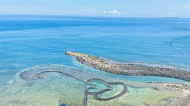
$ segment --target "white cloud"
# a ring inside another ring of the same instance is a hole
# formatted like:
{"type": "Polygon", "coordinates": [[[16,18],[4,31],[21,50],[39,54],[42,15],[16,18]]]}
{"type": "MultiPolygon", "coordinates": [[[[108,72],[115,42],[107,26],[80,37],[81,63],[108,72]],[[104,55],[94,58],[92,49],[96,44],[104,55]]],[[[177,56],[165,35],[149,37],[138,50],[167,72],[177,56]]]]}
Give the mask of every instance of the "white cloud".
{"type": "Polygon", "coordinates": [[[120,14],[122,13],[116,10],[110,10],[112,11],[108,11],[108,13],[113,14],[120,14]]]}
{"type": "Polygon", "coordinates": [[[109,14],[120,15],[123,13],[117,10],[111,10],[109,11],[100,11],[99,13],[105,14],[109,14]]]}
{"type": "Polygon", "coordinates": [[[108,13],[106,11],[102,11],[102,13],[108,13]]]}

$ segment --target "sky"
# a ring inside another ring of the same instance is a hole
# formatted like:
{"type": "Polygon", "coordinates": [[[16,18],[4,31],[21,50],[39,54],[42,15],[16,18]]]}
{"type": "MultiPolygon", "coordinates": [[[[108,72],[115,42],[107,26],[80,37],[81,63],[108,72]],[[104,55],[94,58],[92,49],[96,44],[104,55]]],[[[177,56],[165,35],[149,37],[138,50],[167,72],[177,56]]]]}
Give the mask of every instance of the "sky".
{"type": "Polygon", "coordinates": [[[190,18],[190,0],[0,0],[0,14],[24,15],[52,15],[65,16],[63,15],[72,16],[109,16],[130,17],[175,17],[190,18]]]}

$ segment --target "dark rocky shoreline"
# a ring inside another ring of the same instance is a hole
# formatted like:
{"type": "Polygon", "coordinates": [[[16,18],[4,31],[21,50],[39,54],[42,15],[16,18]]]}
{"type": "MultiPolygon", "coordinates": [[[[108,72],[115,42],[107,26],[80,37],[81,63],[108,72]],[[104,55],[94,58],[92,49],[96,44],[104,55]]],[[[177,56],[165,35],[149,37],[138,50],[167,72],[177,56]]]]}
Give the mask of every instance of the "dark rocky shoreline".
{"type": "Polygon", "coordinates": [[[97,69],[111,73],[123,75],[134,76],[157,76],[166,77],[175,78],[183,80],[188,81],[190,82],[190,71],[183,69],[175,68],[171,68],[163,67],[153,66],[138,64],[131,64],[133,63],[124,64],[116,62],[114,62],[110,60],[95,56],[91,56],[86,54],[75,52],[71,52],[69,51],[64,53],[67,55],[69,55],[75,58],[80,62],[87,65],[97,69]]]}

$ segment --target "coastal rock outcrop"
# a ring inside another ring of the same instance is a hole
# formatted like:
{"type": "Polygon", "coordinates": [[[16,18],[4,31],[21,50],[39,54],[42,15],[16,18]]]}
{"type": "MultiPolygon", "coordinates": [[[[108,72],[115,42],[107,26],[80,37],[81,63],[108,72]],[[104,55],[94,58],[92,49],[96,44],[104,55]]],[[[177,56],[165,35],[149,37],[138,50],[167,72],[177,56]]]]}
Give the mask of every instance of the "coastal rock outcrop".
{"type": "Polygon", "coordinates": [[[90,66],[97,69],[111,73],[123,75],[134,76],[157,76],[166,77],[175,78],[183,80],[188,81],[190,82],[190,71],[188,70],[177,68],[162,67],[158,66],[153,66],[140,64],[130,63],[124,63],[114,62],[114,61],[102,58],[101,57],[93,56],[81,53],[68,51],[69,52],[65,52],[66,55],[69,55],[75,58],[80,62],[83,64],[90,66]]]}

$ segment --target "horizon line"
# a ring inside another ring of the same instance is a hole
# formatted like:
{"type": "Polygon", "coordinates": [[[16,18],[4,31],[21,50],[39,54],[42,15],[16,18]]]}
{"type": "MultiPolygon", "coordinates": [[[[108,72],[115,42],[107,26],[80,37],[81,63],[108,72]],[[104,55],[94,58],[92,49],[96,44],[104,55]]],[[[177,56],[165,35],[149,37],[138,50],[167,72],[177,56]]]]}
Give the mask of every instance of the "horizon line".
{"type": "Polygon", "coordinates": [[[109,18],[182,18],[189,19],[190,17],[184,17],[170,16],[159,16],[161,17],[155,16],[115,16],[117,15],[113,16],[115,15],[108,16],[104,15],[105,16],[101,15],[50,15],[42,14],[44,15],[39,14],[41,15],[37,14],[0,14],[0,16],[42,16],[46,17],[50,16],[57,17],[100,17],[104,18],[102,17],[109,18]]]}

